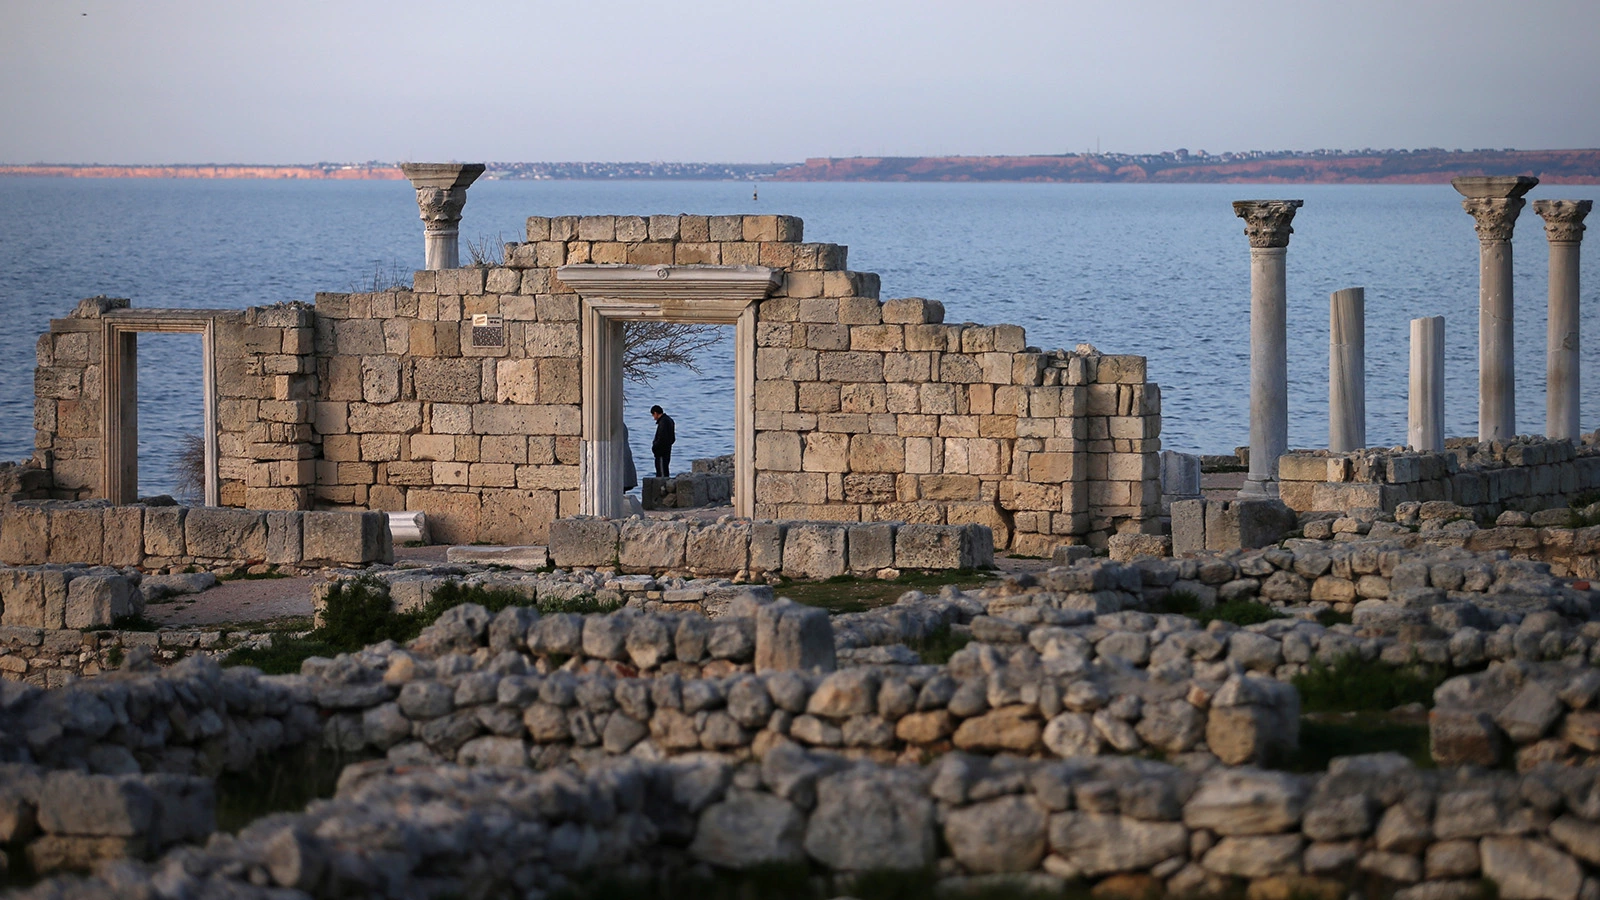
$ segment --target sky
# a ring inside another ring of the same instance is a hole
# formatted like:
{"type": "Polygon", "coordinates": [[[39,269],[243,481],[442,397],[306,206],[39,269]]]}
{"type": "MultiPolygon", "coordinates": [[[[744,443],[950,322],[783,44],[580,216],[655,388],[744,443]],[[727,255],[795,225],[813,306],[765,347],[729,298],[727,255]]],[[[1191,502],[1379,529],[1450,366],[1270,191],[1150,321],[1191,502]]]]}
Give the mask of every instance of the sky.
{"type": "Polygon", "coordinates": [[[430,2],[358,0],[0,0],[0,163],[294,163],[383,160],[790,162],[820,156],[1002,154],[1277,149],[1600,147],[1600,3],[1595,0],[1121,0],[1030,2],[1002,0],[803,0],[430,2]]]}

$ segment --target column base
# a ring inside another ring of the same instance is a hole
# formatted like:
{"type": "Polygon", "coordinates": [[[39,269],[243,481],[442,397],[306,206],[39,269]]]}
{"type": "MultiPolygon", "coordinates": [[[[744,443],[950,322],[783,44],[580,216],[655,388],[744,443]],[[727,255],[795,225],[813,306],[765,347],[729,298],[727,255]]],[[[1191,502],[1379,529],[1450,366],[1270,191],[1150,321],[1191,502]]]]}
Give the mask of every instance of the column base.
{"type": "Polygon", "coordinates": [[[1275,499],[1279,497],[1279,482],[1275,480],[1255,480],[1247,478],[1238,494],[1242,498],[1257,499],[1268,498],[1275,499]]]}

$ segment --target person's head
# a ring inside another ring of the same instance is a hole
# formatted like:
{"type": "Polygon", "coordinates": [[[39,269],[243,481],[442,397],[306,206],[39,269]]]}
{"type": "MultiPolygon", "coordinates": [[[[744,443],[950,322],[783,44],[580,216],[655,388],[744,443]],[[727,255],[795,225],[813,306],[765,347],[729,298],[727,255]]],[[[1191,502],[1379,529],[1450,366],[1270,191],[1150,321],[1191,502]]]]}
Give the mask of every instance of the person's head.
{"type": "Polygon", "coordinates": [[[650,413],[654,419],[658,419],[664,412],[663,408],[659,405],[653,405],[650,409],[650,413]]]}

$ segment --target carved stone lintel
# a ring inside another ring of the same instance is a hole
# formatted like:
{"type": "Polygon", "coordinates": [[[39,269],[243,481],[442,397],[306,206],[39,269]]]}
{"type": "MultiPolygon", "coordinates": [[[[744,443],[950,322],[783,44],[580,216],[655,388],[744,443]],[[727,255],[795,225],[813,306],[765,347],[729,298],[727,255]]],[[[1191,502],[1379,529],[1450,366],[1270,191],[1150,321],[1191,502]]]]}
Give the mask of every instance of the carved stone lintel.
{"type": "Polygon", "coordinates": [[[458,226],[467,197],[466,187],[444,188],[425,186],[416,188],[417,201],[420,211],[420,217],[425,223],[425,230],[432,232],[452,231],[458,226]]]}
{"type": "Polygon", "coordinates": [[[1252,248],[1287,248],[1292,231],[1291,222],[1296,212],[1303,204],[1304,200],[1255,200],[1251,201],[1234,201],[1233,206],[1236,215],[1246,221],[1245,233],[1252,248]]]}
{"type": "Polygon", "coordinates": [[[1550,242],[1580,242],[1585,228],[1584,219],[1591,210],[1594,201],[1588,200],[1553,200],[1542,199],[1534,201],[1534,211],[1544,219],[1547,238],[1550,242]]]}
{"type": "Polygon", "coordinates": [[[1510,198],[1469,198],[1463,200],[1463,208],[1475,219],[1475,226],[1480,242],[1508,241],[1512,239],[1515,222],[1526,201],[1520,197],[1510,198]]]}

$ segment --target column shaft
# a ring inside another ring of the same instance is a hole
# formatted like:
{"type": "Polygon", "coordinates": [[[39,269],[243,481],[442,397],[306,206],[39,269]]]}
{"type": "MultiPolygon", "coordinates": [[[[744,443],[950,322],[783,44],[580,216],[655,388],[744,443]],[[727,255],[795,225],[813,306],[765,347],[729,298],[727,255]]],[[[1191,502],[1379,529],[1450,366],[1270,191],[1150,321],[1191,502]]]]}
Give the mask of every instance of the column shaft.
{"type": "Polygon", "coordinates": [[[1516,435],[1515,412],[1514,313],[1512,279],[1512,248],[1510,240],[1485,240],[1480,243],[1479,441],[1509,440],[1516,435]]]}
{"type": "Polygon", "coordinates": [[[425,230],[425,268],[431,270],[453,269],[459,267],[459,229],[457,225],[446,228],[435,228],[430,225],[425,230]]]}
{"type": "Polygon", "coordinates": [[[1287,449],[1287,416],[1286,248],[1251,248],[1251,336],[1250,461],[1246,488],[1253,482],[1259,490],[1251,492],[1276,496],[1278,459],[1287,449]]]}
{"type": "Polygon", "coordinates": [[[1334,292],[1330,298],[1329,449],[1336,452],[1348,452],[1366,447],[1364,352],[1364,288],[1351,288],[1334,292]]]}
{"type": "Polygon", "coordinates": [[[1413,318],[1410,323],[1410,368],[1408,414],[1408,444],[1412,450],[1438,452],[1444,450],[1444,317],[1413,318]]]}
{"type": "Polygon", "coordinates": [[[1576,440],[1580,434],[1579,412],[1580,382],[1579,334],[1580,326],[1579,303],[1579,244],[1575,242],[1550,242],[1547,356],[1547,405],[1546,436],[1553,439],[1576,440]]]}

